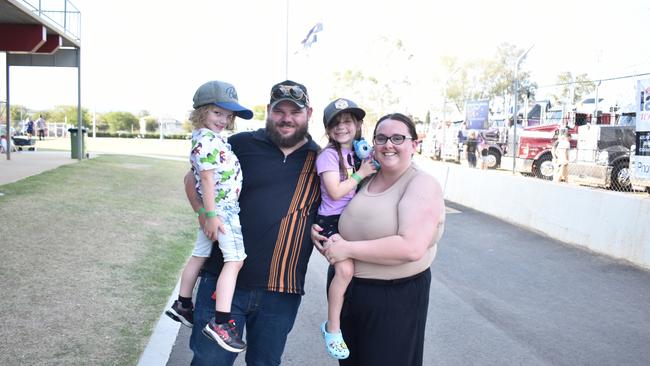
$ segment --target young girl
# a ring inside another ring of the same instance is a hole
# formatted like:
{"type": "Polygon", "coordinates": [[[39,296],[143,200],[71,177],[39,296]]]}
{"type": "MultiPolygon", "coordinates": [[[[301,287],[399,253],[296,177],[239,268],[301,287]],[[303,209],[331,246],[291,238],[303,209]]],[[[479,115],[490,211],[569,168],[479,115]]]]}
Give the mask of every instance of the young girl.
{"type": "Polygon", "coordinates": [[[237,332],[230,313],[232,300],[238,274],[246,257],[239,219],[239,208],[238,199],[242,184],[242,175],[239,162],[226,140],[220,133],[225,129],[234,129],[235,115],[248,120],[254,115],[251,111],[239,105],[234,87],[229,83],[218,81],[211,81],[200,86],[194,96],[194,111],[189,116],[194,128],[192,135],[192,146],[190,157],[193,172],[197,182],[196,188],[204,206],[196,213],[203,224],[198,233],[195,248],[182,274],[178,299],[165,314],[187,326],[192,327],[193,317],[192,292],[200,270],[211,253],[213,241],[217,240],[225,262],[216,284],[216,294],[215,315],[201,332],[230,352],[242,352],[247,347],[237,332]]]}
{"type": "MultiPolygon", "coordinates": [[[[321,193],[322,201],[318,210],[317,223],[322,229],[321,235],[328,237],[338,232],[338,221],[340,214],[355,194],[358,185],[364,178],[377,171],[371,158],[362,162],[358,170],[354,171],[352,144],[353,140],[361,138],[361,126],[366,113],[352,101],[341,98],[331,102],[324,110],[324,125],[330,142],[321,152],[317,158],[316,165],[321,182],[321,193]]],[[[353,260],[349,259],[334,264],[335,274],[328,291],[328,321],[321,323],[321,331],[326,343],[326,349],[330,356],[339,359],[345,359],[350,355],[340,330],[340,316],[345,292],[354,272],[353,260]]]]}

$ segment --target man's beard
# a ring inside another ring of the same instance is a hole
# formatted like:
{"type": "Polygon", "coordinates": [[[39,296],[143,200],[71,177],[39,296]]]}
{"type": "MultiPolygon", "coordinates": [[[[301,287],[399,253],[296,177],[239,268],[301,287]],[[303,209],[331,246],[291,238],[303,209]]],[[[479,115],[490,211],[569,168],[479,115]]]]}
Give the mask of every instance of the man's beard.
{"type": "MultiPolygon", "coordinates": [[[[297,127],[293,135],[285,136],[281,135],[278,131],[275,123],[267,119],[266,124],[266,130],[270,140],[274,143],[279,147],[284,148],[289,148],[293,147],[297,145],[305,139],[308,134],[308,129],[307,124],[302,125],[298,124],[290,124],[297,127]]],[[[284,122],[280,122],[278,127],[282,127],[283,125],[287,125],[290,123],[284,122]]]]}

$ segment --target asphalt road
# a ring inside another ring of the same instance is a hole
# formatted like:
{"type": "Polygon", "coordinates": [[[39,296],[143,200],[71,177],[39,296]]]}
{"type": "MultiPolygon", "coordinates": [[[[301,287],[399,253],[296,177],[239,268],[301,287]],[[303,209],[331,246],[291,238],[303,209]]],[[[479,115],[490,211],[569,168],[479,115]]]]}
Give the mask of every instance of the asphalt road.
{"type": "MultiPolygon", "coordinates": [[[[447,202],[448,212],[445,234],[439,245],[438,256],[432,266],[432,280],[424,359],[424,365],[650,365],[650,272],[584,250],[578,249],[465,207],[447,202]]],[[[283,365],[292,366],[338,364],[326,355],[317,326],[326,317],[325,286],[326,262],[316,252],[310,262],[306,290],[295,326],[289,337],[283,359],[283,365]]],[[[168,365],[189,365],[191,358],[188,329],[182,326],[168,365]]],[[[242,354],[235,365],[246,365],[242,354]]]]}

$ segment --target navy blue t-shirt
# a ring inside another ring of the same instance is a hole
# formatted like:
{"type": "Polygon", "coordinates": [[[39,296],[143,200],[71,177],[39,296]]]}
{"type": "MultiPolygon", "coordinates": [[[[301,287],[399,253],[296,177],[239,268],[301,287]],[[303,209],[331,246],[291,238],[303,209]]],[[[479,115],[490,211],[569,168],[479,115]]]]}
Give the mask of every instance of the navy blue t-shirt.
{"type": "MultiPolygon", "coordinates": [[[[308,262],[313,246],[310,239],[309,232],[320,203],[319,179],[316,171],[315,160],[320,147],[310,138],[308,142],[287,156],[273,143],[268,139],[265,128],[252,132],[244,132],[233,135],[228,140],[241,165],[243,177],[243,185],[239,200],[241,210],[239,214],[247,257],[238,275],[237,286],[245,288],[264,288],[270,291],[299,294],[304,294],[304,281],[308,262]]],[[[222,254],[215,242],[211,257],[203,268],[206,272],[219,273],[223,265],[222,254]]]]}

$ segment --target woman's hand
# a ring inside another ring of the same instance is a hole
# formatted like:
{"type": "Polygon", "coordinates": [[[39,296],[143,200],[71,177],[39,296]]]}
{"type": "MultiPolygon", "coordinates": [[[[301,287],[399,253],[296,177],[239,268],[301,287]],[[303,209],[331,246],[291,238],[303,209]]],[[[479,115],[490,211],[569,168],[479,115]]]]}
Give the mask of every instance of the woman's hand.
{"type": "Polygon", "coordinates": [[[313,243],[313,244],[320,253],[324,255],[324,247],[322,243],[328,240],[328,238],[322,235],[320,235],[320,233],[323,229],[317,224],[313,224],[311,227],[310,234],[311,239],[313,243]]]}
{"type": "Polygon", "coordinates": [[[345,240],[338,234],[335,234],[330,237],[324,248],[323,254],[331,265],[337,262],[345,260],[351,258],[348,250],[349,246],[349,242],[345,240]]]}

